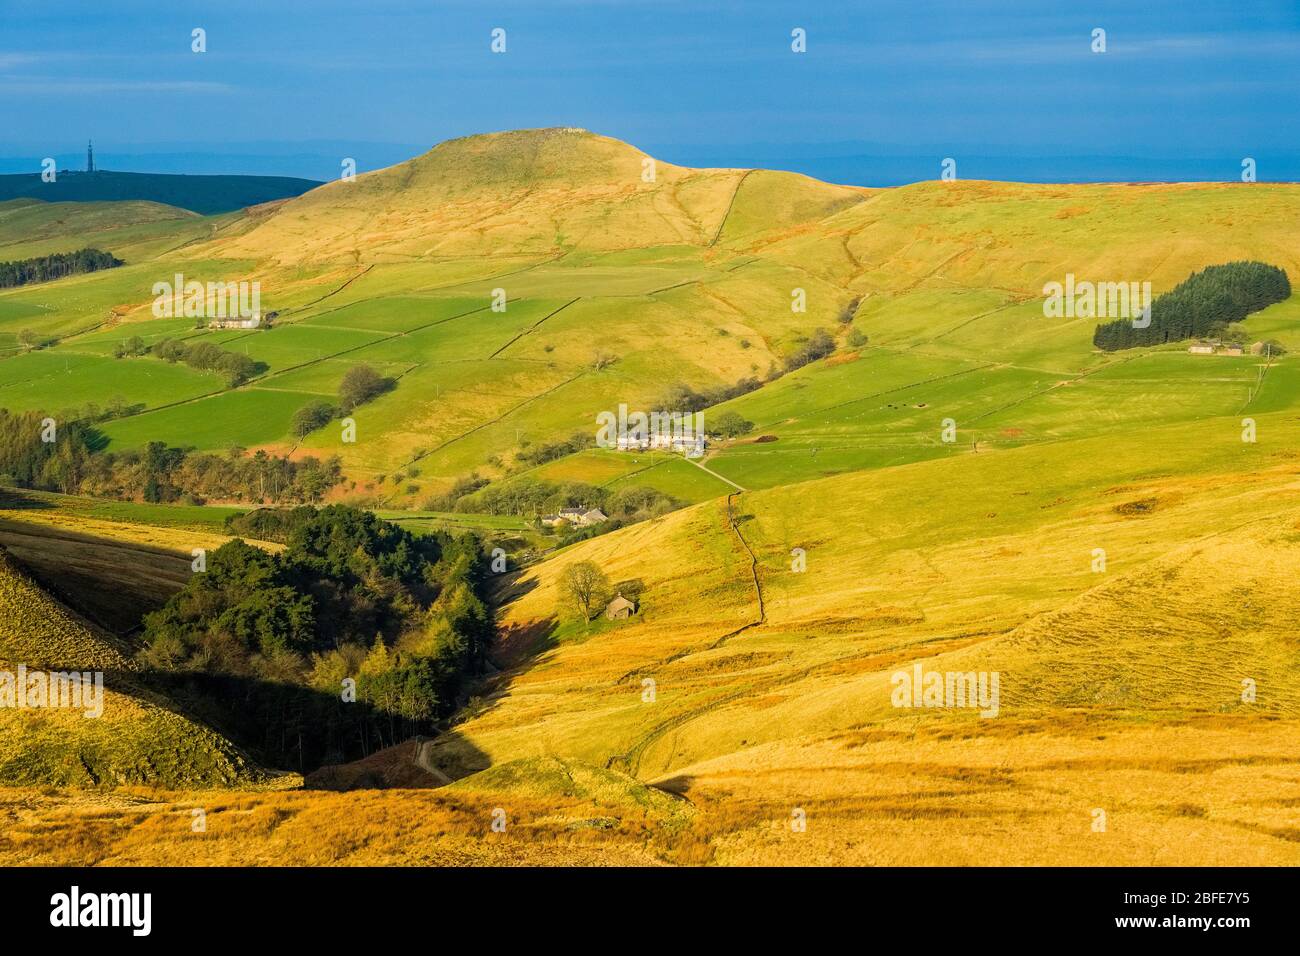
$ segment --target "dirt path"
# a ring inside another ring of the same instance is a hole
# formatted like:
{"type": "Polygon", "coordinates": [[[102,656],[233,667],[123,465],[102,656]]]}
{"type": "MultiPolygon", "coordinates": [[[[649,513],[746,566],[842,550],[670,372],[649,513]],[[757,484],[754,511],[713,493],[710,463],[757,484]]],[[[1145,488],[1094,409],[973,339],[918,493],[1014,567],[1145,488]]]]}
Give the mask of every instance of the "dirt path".
{"type": "Polygon", "coordinates": [[[442,785],[450,784],[452,780],[432,761],[432,751],[436,741],[432,739],[424,739],[416,738],[413,755],[415,765],[432,776],[442,785]]]}

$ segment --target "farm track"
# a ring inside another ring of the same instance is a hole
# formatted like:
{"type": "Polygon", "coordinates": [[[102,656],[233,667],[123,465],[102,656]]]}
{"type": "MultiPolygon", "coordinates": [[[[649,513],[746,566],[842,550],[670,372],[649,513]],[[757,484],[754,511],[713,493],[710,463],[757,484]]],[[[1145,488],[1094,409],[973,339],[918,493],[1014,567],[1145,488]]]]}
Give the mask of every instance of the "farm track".
{"type": "Polygon", "coordinates": [[[1027,296],[1003,304],[995,308],[970,317],[922,342],[917,342],[912,348],[929,345],[977,321],[999,313],[1022,304],[1032,298],[1027,296]]]}
{"type": "Polygon", "coordinates": [[[737,493],[742,493],[748,490],[737,483],[725,477],[709,468],[701,462],[690,458],[685,459],[707,474],[721,481],[735,489],[737,493]]]}
{"type": "Polygon", "coordinates": [[[1067,379],[1063,382],[1053,384],[986,412],[968,421],[969,425],[1011,408],[1018,407],[1037,398],[1044,396],[1066,385],[1072,385],[1098,372],[1142,358],[1142,355],[1131,355],[1076,373],[1074,377],[1067,379]]]}

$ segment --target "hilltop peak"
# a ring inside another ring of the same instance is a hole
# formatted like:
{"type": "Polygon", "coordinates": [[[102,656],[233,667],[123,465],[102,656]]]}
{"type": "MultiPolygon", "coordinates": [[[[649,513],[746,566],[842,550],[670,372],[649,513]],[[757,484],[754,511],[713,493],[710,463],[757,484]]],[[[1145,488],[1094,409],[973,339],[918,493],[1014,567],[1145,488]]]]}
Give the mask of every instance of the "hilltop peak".
{"type": "Polygon", "coordinates": [[[479,186],[511,182],[562,179],[570,183],[582,180],[618,181],[628,177],[639,178],[645,153],[622,141],[575,127],[549,127],[478,134],[445,141],[409,163],[417,167],[427,167],[438,176],[453,179],[464,178],[479,186]]]}
{"type": "Polygon", "coordinates": [[[408,256],[484,254],[553,255],[567,250],[602,251],[662,245],[711,245],[724,238],[723,225],[731,216],[733,233],[778,229],[819,218],[860,199],[863,191],[820,183],[795,174],[734,169],[689,169],[656,159],[626,142],[576,127],[549,127],[479,134],[447,140],[409,161],[347,181],[328,184],[277,208],[254,229],[221,246],[222,254],[234,256],[291,255],[298,261],[395,253],[408,256]]]}

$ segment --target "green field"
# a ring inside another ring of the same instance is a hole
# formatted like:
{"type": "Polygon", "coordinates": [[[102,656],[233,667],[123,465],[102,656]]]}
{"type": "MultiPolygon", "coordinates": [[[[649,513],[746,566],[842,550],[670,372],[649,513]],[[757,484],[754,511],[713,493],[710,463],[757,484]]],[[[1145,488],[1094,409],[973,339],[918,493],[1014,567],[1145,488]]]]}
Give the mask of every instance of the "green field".
{"type": "MultiPolygon", "coordinates": [[[[889,191],[847,190],[781,174],[675,170],[666,179],[680,211],[666,213],[639,191],[617,199],[607,178],[636,158],[594,141],[576,162],[568,187],[525,194],[560,223],[547,243],[529,222],[504,216],[473,227],[450,208],[433,214],[442,232],[424,251],[407,225],[415,196],[432,202],[471,168],[488,179],[463,182],[470,194],[528,189],[526,176],[486,174],[480,157],[444,166],[428,158],[413,161],[408,192],[386,192],[384,173],[369,178],[360,193],[321,189],[265,220],[196,217],[145,204],[92,205],[69,212],[107,232],[179,227],[213,236],[107,273],[0,294],[0,398],[8,408],[46,410],[120,398],[141,412],[103,428],[119,449],[155,439],[213,451],[236,445],[292,447],[289,420],[307,402],[332,398],[349,367],[365,362],[398,381],[396,390],[357,411],[358,441],[345,445],[336,425],[306,437],[305,448],[339,456],[359,483],[417,465],[424,495],[474,471],[501,479],[517,449],[594,429],[595,415],[623,403],[647,409],[675,382],[703,389],[754,376],[771,379],[765,388],[706,411],[706,418],[733,410],[756,425],[750,436],[713,449],[706,467],[744,487],[755,488],[975,451],[1092,435],[1111,429],[1212,416],[1286,407],[1295,388],[1288,359],[1274,365],[1257,395],[1259,364],[1248,358],[1203,360],[1185,353],[1098,355],[1089,344],[1093,322],[1042,317],[1041,282],[1064,274],[1131,270],[1165,288],[1201,264],[1256,253],[1293,267],[1292,255],[1267,244],[1300,212],[1294,189],[1151,186],[1117,193],[1115,186],[1043,187],[965,183],[944,192],[926,184],[889,191]],[[281,311],[272,328],[250,332],[200,332],[186,319],[153,319],[148,310],[151,283],[177,272],[200,279],[254,277],[262,283],[264,307],[281,311]],[[264,364],[254,383],[231,393],[218,378],[147,359],[114,361],[111,349],[131,335],[209,340],[264,364]],[[781,376],[783,360],[817,327],[835,330],[840,352],[827,361],[781,376]],[[325,241],[363,222],[359,198],[373,220],[366,259],[325,241]],[[26,327],[62,340],[38,353],[18,349],[16,335],[26,327]],[[849,346],[841,315],[856,301],[852,327],[868,338],[866,347],[849,346]],[[1226,221],[1212,241],[1196,231],[1196,217],[1213,214],[1226,221]],[[996,236],[976,258],[960,243],[985,234],[996,236]],[[805,289],[807,312],[789,309],[795,287],[805,289]],[[496,288],[508,296],[504,313],[489,308],[496,288]],[[1170,217],[1160,232],[1146,227],[1144,215],[1170,217]],[[956,442],[939,437],[946,419],[956,423],[956,442]],[[480,254],[488,234],[495,260],[480,254]]],[[[726,493],[730,485],[691,465],[632,469],[601,456],[579,456],[537,474],[601,484],[637,480],[689,501],[726,493]]],[[[18,245],[59,229],[40,204],[16,204],[0,220],[18,245]]],[[[1250,318],[1248,332],[1300,345],[1292,301],[1250,318]]]]}

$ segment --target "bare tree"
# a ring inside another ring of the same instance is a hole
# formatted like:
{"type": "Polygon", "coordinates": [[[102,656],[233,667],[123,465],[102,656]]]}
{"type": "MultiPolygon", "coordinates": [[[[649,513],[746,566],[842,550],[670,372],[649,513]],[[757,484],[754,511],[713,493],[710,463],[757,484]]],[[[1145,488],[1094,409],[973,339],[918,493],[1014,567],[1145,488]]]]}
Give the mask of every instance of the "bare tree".
{"type": "Polygon", "coordinates": [[[584,621],[590,621],[592,606],[598,595],[608,587],[607,578],[597,565],[589,561],[582,561],[566,566],[563,577],[562,586],[565,594],[574,600],[577,606],[584,613],[584,621]]]}

